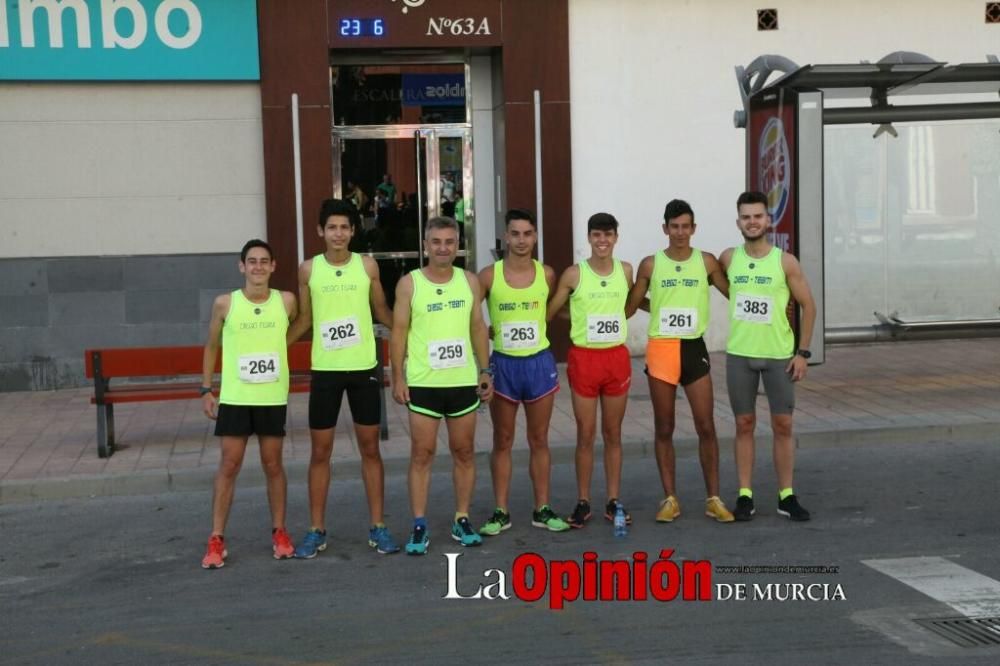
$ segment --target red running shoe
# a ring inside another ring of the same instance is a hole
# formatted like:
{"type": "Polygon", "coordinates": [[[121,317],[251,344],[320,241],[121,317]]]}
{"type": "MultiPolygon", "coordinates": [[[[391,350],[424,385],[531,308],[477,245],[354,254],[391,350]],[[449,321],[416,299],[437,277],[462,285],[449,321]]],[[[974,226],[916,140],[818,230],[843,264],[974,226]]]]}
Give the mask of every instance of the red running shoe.
{"type": "Polygon", "coordinates": [[[272,531],[273,556],[276,560],[292,558],[294,554],[294,546],[285,528],[277,528],[272,531]]]}
{"type": "Polygon", "coordinates": [[[212,535],[208,541],[207,550],[201,564],[204,569],[215,569],[222,568],[225,564],[225,559],[228,554],[224,545],[224,539],[222,535],[212,535]]]}

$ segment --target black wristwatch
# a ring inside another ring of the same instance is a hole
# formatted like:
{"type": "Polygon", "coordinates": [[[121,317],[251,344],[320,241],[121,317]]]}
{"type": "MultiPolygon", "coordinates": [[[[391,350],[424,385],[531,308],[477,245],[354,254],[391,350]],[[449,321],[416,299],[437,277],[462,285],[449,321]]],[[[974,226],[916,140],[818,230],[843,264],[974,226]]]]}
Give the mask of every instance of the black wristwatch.
{"type": "Polygon", "coordinates": [[[812,355],[810,351],[807,349],[798,349],[796,353],[797,355],[802,357],[806,359],[810,359],[812,355]]]}
{"type": "Polygon", "coordinates": [[[199,389],[199,395],[203,397],[204,396],[208,394],[212,393],[213,389],[210,387],[201,386],[199,389]]]}

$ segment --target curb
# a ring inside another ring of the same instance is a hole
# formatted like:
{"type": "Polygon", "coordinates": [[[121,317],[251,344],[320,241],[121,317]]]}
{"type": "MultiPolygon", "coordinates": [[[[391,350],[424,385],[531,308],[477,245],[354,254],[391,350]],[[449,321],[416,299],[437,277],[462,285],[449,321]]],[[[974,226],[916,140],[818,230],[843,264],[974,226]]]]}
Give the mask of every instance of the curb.
{"type": "MultiPolygon", "coordinates": [[[[118,496],[154,495],[164,493],[210,491],[216,470],[210,467],[178,470],[161,470],[125,473],[24,480],[0,481],[0,505],[45,501],[118,496]]],[[[840,447],[849,448],[910,443],[914,441],[940,443],[998,440],[999,423],[973,424],[910,426],[799,433],[796,437],[796,449],[840,447]]],[[[623,457],[629,459],[653,458],[653,443],[647,440],[627,440],[623,441],[623,457]]],[[[360,459],[334,461],[331,479],[342,480],[360,479],[360,459]]],[[[574,462],[575,443],[557,442],[550,446],[552,464],[570,464],[574,462]]],[[[250,467],[240,472],[239,488],[264,487],[265,479],[260,467],[250,467]]],[[[406,476],[409,458],[396,456],[383,458],[386,477],[406,476]]],[[[286,465],[286,473],[293,483],[305,482],[308,463],[299,461],[286,465]]],[[[675,439],[675,450],[681,456],[696,455],[698,448],[698,438],[675,439]]],[[[529,455],[528,449],[515,449],[512,453],[515,467],[526,467],[529,455]]],[[[489,451],[476,452],[477,468],[482,475],[489,465],[489,451]]],[[[448,471],[447,455],[437,455],[435,462],[434,473],[448,471]]]]}

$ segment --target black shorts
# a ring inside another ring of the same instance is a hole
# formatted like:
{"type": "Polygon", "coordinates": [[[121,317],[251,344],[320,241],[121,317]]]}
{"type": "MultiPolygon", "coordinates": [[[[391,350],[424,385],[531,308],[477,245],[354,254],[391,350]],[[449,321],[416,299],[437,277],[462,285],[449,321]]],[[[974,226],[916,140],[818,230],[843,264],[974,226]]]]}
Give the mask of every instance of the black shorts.
{"type": "Polygon", "coordinates": [[[368,426],[380,424],[380,392],[383,388],[377,365],[370,369],[359,371],[312,371],[309,404],[309,429],[321,430],[334,428],[337,424],[344,393],[347,393],[349,407],[355,424],[368,426]]]}
{"type": "Polygon", "coordinates": [[[408,404],[409,409],[416,413],[438,419],[445,417],[452,418],[463,416],[474,411],[479,406],[480,402],[476,386],[432,388],[426,387],[409,387],[410,402],[408,404]]]}
{"type": "Polygon", "coordinates": [[[273,406],[250,406],[219,404],[214,436],[225,437],[225,436],[240,437],[249,436],[254,434],[261,436],[284,437],[287,412],[287,405],[273,406]]]}

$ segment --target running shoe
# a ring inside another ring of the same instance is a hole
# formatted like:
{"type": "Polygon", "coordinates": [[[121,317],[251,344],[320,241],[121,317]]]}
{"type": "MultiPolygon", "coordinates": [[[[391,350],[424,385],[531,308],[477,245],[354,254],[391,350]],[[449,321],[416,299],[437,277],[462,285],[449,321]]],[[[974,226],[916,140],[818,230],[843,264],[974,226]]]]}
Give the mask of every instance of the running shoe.
{"type": "Polygon", "coordinates": [[[733,515],[736,521],[750,521],[755,513],[753,498],[743,495],[738,496],[738,497],[733,515]]]}
{"type": "Polygon", "coordinates": [[[787,497],[783,500],[779,499],[777,512],[793,521],[806,521],[810,520],[810,513],[804,508],[799,505],[796,495],[792,494],[787,497]]]}
{"type": "Polygon", "coordinates": [[[295,550],[294,546],[285,528],[275,528],[272,532],[273,555],[274,559],[287,559],[293,557],[295,550]]]}
{"type": "Polygon", "coordinates": [[[225,559],[228,554],[224,545],[224,539],[222,535],[212,535],[208,541],[207,550],[201,564],[202,568],[209,569],[215,569],[225,567],[225,559]]]}
{"type": "Polygon", "coordinates": [[[512,526],[509,514],[501,508],[497,507],[493,514],[479,530],[479,534],[486,536],[495,536],[508,529],[512,526]]]}
{"type": "Polygon", "coordinates": [[[327,532],[324,530],[310,529],[296,548],[294,554],[294,558],[305,559],[311,559],[316,557],[317,553],[324,551],[327,547],[327,532]]]}
{"type": "Polygon", "coordinates": [[[463,516],[453,523],[451,536],[456,541],[460,542],[464,547],[477,546],[482,543],[482,537],[476,532],[472,528],[468,518],[463,516]]]}
{"type": "Polygon", "coordinates": [[[706,505],[705,516],[713,518],[718,522],[726,523],[734,521],[734,516],[727,508],[722,500],[717,496],[713,496],[706,499],[706,505]]]}
{"type": "Polygon", "coordinates": [[[410,539],[405,546],[405,551],[407,555],[425,555],[429,546],[430,542],[428,531],[426,527],[414,527],[410,539]]]}
{"type": "Polygon", "coordinates": [[[400,549],[399,545],[393,539],[387,527],[383,526],[374,526],[370,528],[368,541],[368,545],[373,548],[380,554],[390,554],[398,552],[400,549]]]}
{"type": "Polygon", "coordinates": [[[579,529],[584,527],[585,523],[591,518],[591,507],[589,501],[582,499],[578,501],[578,502],[567,522],[573,528],[579,529]]]}
{"type": "MultiPolygon", "coordinates": [[[[605,515],[606,519],[613,522],[619,502],[617,498],[610,498],[606,506],[605,515]]],[[[630,514],[624,506],[622,505],[626,520],[626,525],[632,525],[632,519],[630,514]]]]}
{"type": "Polygon", "coordinates": [[[532,526],[545,529],[555,532],[562,532],[570,529],[570,524],[555,514],[549,505],[543,505],[539,510],[533,511],[532,518],[532,526]]]}
{"type": "Polygon", "coordinates": [[[670,495],[660,502],[659,508],[655,520],[662,523],[671,522],[681,515],[681,509],[676,496],[670,495]]]}

